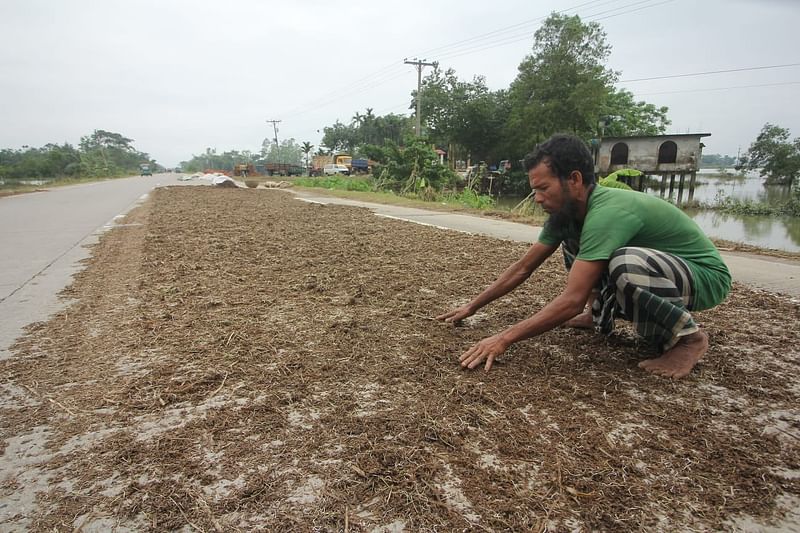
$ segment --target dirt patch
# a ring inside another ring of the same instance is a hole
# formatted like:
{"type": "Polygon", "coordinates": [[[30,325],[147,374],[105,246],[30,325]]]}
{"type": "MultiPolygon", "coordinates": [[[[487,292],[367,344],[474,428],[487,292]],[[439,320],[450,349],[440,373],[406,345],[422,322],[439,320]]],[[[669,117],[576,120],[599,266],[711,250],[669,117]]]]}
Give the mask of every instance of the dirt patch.
{"type": "Polygon", "coordinates": [[[523,287],[486,309],[465,327],[454,328],[429,319],[474,295],[524,252],[526,246],[377,217],[364,209],[301,203],[282,191],[183,187],[158,190],[95,246],[93,256],[66,293],[77,302],[48,322],[32,326],[2,370],[0,524],[7,529],[100,531],[115,527],[139,530],[403,531],[438,530],[657,530],[716,529],[743,524],[779,524],[800,500],[800,388],[797,384],[800,308],[787,299],[737,286],[724,306],[696,315],[712,340],[708,356],[686,381],[673,382],[650,376],[636,368],[643,349],[626,327],[609,337],[562,328],[513,347],[490,373],[460,370],[456,359],[471,343],[533,313],[556,295],[565,282],[561,265],[553,258],[523,287]]]}

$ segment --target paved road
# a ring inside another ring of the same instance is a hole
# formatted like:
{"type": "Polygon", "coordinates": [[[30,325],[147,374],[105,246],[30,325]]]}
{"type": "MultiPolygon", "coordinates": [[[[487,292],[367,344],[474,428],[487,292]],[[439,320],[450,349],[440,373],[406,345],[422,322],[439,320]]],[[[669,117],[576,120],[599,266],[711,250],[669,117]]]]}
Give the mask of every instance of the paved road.
{"type": "Polygon", "coordinates": [[[157,174],[149,177],[135,177],[56,188],[43,192],[16,195],[0,198],[0,313],[0,359],[8,357],[8,346],[20,335],[24,325],[45,319],[65,305],[57,299],[57,293],[70,283],[73,274],[79,267],[78,262],[90,255],[85,246],[96,241],[99,235],[114,224],[114,219],[128,211],[148,192],[158,185],[180,184],[175,174],[157,174]]]}
{"type": "MultiPolygon", "coordinates": [[[[531,243],[538,237],[540,228],[518,223],[466,215],[363,202],[298,191],[292,191],[296,196],[307,201],[366,207],[370,209],[380,216],[385,216],[443,228],[491,236],[502,239],[531,243]]],[[[751,254],[726,252],[722,254],[735,280],[745,283],[751,286],[785,294],[800,299],[800,262],[751,254]]]]}

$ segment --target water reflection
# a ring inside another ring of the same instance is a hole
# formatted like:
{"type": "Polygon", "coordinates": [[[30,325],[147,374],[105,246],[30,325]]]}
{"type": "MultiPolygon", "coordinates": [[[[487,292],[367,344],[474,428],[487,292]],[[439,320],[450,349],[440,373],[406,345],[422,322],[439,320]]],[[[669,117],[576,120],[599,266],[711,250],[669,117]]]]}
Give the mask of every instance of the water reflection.
{"type": "MultiPolygon", "coordinates": [[[[800,217],[780,217],[728,214],[709,210],[685,209],[706,234],[713,238],[741,242],[760,247],[800,252],[800,217]]],[[[740,178],[724,178],[702,170],[697,176],[694,198],[699,203],[715,204],[722,197],[768,203],[772,205],[784,203],[790,198],[790,187],[776,185],[764,186],[764,179],[754,173],[740,178]]],[[[646,193],[661,196],[661,177],[656,177],[647,184],[646,193]]],[[[497,203],[514,207],[522,198],[503,198],[497,203]]],[[[677,201],[679,180],[676,176],[672,198],[673,202],[677,201]]],[[[669,182],[667,178],[663,197],[669,197],[669,182]]],[[[683,198],[688,200],[688,176],[687,176],[683,198]]]]}
{"type": "Polygon", "coordinates": [[[765,248],[779,249],[796,252],[800,252],[800,219],[793,217],[777,217],[742,215],[721,213],[717,211],[687,209],[686,211],[700,227],[710,237],[746,243],[765,248]]]}
{"type": "MultiPolygon", "coordinates": [[[[707,210],[694,210],[685,210],[704,231],[708,235],[715,238],[747,243],[755,246],[792,251],[800,251],[800,219],[793,217],[782,217],[730,214],[707,210]]],[[[713,204],[727,197],[738,200],[747,200],[775,205],[784,203],[791,198],[791,190],[789,186],[777,185],[764,185],[764,179],[756,174],[733,178],[722,177],[706,172],[702,172],[697,175],[697,182],[694,193],[694,200],[701,203],[713,204]]],[[[651,189],[646,192],[660,196],[660,189],[651,189]]],[[[673,196],[673,200],[677,200],[677,192],[673,196]]],[[[689,195],[685,191],[684,198],[689,195]]]]}
{"type": "MultiPolygon", "coordinates": [[[[766,203],[773,205],[784,203],[790,199],[791,191],[789,185],[764,185],[764,179],[754,172],[742,177],[722,177],[717,174],[702,170],[697,176],[693,199],[699,203],[713,204],[726,197],[738,200],[746,200],[766,203]]],[[[666,180],[666,191],[662,194],[660,190],[660,178],[655,178],[647,183],[646,192],[665,197],[670,197],[673,202],[678,200],[679,179],[677,176],[671,198],[669,192],[669,179],[666,180]]],[[[689,177],[686,176],[683,199],[688,200],[689,177]]]]}

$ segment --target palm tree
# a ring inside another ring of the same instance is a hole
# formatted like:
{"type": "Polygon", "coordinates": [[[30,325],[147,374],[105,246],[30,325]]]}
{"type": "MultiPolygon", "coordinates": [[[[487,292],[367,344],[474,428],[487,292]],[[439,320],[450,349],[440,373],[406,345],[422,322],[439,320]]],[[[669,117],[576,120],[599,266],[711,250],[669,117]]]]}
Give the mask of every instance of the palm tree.
{"type": "Polygon", "coordinates": [[[308,172],[309,164],[309,155],[312,150],[314,146],[313,146],[310,142],[306,141],[302,143],[301,150],[305,155],[306,167],[307,172],[308,172]]]}
{"type": "Polygon", "coordinates": [[[352,124],[358,127],[362,124],[365,117],[365,116],[360,114],[357,110],[354,115],[351,119],[351,124],[352,124]]]}

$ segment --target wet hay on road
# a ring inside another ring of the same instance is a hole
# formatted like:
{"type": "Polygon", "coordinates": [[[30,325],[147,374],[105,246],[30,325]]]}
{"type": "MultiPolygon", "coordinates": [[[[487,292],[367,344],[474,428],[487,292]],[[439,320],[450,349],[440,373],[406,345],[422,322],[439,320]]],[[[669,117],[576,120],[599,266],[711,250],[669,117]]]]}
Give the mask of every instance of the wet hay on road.
{"type": "Polygon", "coordinates": [[[565,280],[560,263],[552,258],[527,284],[456,329],[429,319],[474,295],[524,252],[522,245],[375,217],[368,210],[302,203],[282,191],[187,187],[159,189],[118,228],[105,235],[67,293],[77,302],[45,324],[38,324],[15,346],[15,358],[2,362],[2,436],[5,455],[0,500],[31,503],[0,521],[37,530],[124,525],[137,529],[268,530],[529,530],[582,528],[604,530],[720,528],[746,517],[762,523],[779,520],[800,494],[800,387],[797,383],[800,310],[795,302],[738,286],[726,304],[697,316],[712,340],[706,360],[686,379],[677,383],[647,375],[637,368],[640,347],[625,327],[609,338],[561,328],[513,347],[491,373],[460,370],[456,358],[472,343],[534,313],[558,293],[565,280]],[[46,445],[34,454],[29,450],[32,440],[46,445]],[[28,485],[34,477],[40,483],[38,496],[28,485]]]}

